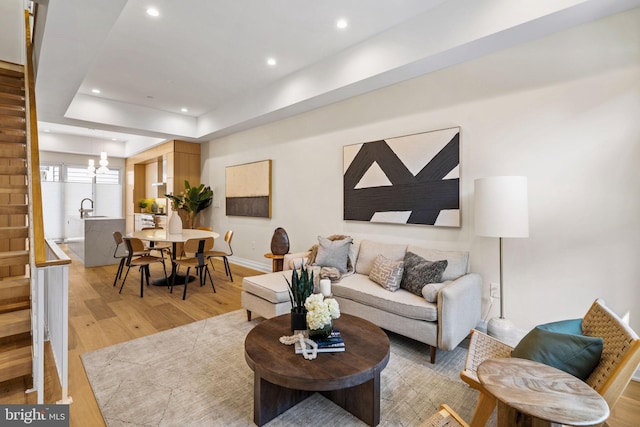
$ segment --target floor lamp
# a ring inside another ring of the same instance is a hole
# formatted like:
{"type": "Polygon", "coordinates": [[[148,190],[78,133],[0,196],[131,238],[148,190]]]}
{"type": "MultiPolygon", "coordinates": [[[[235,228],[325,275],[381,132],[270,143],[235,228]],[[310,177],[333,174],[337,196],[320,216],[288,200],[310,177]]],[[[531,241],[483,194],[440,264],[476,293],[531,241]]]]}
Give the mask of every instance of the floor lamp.
{"type": "Polygon", "coordinates": [[[503,256],[503,238],[517,238],[528,237],[528,207],[527,178],[520,176],[497,176],[478,179],[475,180],[475,231],[478,236],[499,237],[500,281],[499,285],[500,295],[500,317],[490,319],[487,326],[488,334],[508,343],[513,341],[515,337],[515,329],[512,323],[504,317],[504,305],[503,256]]]}

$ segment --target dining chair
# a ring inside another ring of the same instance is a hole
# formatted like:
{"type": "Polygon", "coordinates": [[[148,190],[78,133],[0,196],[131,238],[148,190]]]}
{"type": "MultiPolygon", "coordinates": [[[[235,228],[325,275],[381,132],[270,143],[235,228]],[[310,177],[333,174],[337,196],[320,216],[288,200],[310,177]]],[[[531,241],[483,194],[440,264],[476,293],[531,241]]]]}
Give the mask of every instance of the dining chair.
{"type": "MultiPolygon", "coordinates": [[[[150,250],[155,250],[160,252],[162,257],[164,258],[164,253],[166,252],[170,259],[171,258],[172,244],[168,242],[161,242],[149,241],[148,248],[150,250]]],[[[162,227],[145,227],[140,230],[142,231],[147,230],[163,229],[162,227]]]]}
{"type": "Polygon", "coordinates": [[[128,253],[126,250],[120,251],[121,246],[123,243],[122,233],[118,231],[113,232],[113,237],[116,244],[113,255],[114,259],[119,260],[118,268],[114,279],[113,286],[115,287],[118,281],[121,277],[122,272],[127,258],[128,258],[128,253]]]}
{"type": "Polygon", "coordinates": [[[175,283],[178,270],[182,266],[187,267],[185,277],[183,294],[182,299],[185,300],[189,278],[189,271],[193,266],[199,274],[200,286],[204,286],[208,274],[214,293],[216,292],[211,273],[206,262],[205,253],[211,250],[214,245],[214,237],[208,237],[201,239],[189,239],[184,243],[182,253],[180,257],[173,260],[176,274],[173,275],[172,281],[170,287],[170,292],[173,293],[173,287],[181,283],[175,283]]]}
{"type": "Polygon", "coordinates": [[[127,247],[128,253],[125,264],[126,264],[128,268],[120,288],[119,293],[121,293],[129,273],[132,266],[139,268],[140,274],[140,297],[143,297],[144,282],[145,278],[147,286],[149,285],[150,271],[149,266],[154,263],[162,263],[165,277],[168,283],[168,280],[164,258],[151,255],[141,239],[130,237],[125,237],[124,241],[127,247]]]}
{"type": "Polygon", "coordinates": [[[212,258],[218,257],[222,259],[224,264],[225,270],[226,275],[229,277],[231,282],[233,282],[233,278],[229,263],[227,257],[233,255],[233,251],[231,246],[231,242],[234,234],[233,230],[227,230],[224,237],[224,242],[221,242],[220,248],[214,249],[205,253],[206,258],[210,262],[211,266],[215,269],[213,265],[212,258]]]}
{"type": "MultiPolygon", "coordinates": [[[[129,256],[129,252],[125,245],[121,246],[124,242],[123,237],[120,231],[113,232],[113,237],[116,244],[113,256],[115,259],[119,259],[119,264],[117,272],[114,281],[113,286],[115,287],[118,280],[122,278],[122,274],[126,261],[129,256]],[[124,249],[120,250],[122,246],[124,249]]],[[[146,249],[140,252],[133,254],[137,256],[148,255],[149,251],[146,249]]]]}
{"type": "MultiPolygon", "coordinates": [[[[627,386],[640,363],[640,339],[627,323],[605,304],[602,299],[596,299],[582,319],[582,329],[583,335],[602,338],[604,344],[600,360],[585,382],[602,396],[612,410],[627,386]]],[[[484,389],[477,376],[477,368],[481,363],[490,358],[511,357],[512,347],[484,333],[474,330],[471,334],[467,356],[464,368],[460,375],[461,379],[471,387],[479,391],[478,401],[470,426],[484,426],[496,406],[496,400],[484,389]]]]}

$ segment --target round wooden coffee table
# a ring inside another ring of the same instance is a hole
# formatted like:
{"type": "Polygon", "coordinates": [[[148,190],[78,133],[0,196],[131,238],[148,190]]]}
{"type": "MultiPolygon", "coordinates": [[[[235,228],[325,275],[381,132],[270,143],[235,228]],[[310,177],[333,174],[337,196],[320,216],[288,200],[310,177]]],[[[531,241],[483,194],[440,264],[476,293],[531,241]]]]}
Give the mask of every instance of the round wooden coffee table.
{"type": "Polygon", "coordinates": [[[378,327],[363,319],[345,314],[334,321],[334,328],[340,329],[346,348],[344,352],[326,353],[319,353],[315,360],[306,360],[301,354],[295,354],[293,346],[285,345],[279,342],[279,337],[291,335],[289,313],[262,322],[249,332],[245,340],[245,358],[249,366],[254,372],[254,422],[259,426],[263,425],[316,392],[320,393],[371,426],[379,425],[380,417],[380,373],[388,363],[390,346],[388,336],[378,327]]]}

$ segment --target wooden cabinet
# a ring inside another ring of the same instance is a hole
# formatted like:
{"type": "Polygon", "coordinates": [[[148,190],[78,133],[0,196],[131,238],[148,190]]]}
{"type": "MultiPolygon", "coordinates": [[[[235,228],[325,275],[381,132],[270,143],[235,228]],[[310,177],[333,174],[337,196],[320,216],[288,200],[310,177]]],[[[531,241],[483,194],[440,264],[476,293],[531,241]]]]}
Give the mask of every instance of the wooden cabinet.
{"type": "MultiPolygon", "coordinates": [[[[125,188],[125,200],[126,230],[128,234],[135,229],[134,213],[140,213],[137,203],[140,199],[154,197],[162,197],[162,193],[156,195],[157,190],[163,193],[178,193],[184,189],[184,181],[188,180],[192,185],[200,185],[201,174],[200,144],[177,140],[172,140],[126,159],[125,188]],[[150,180],[155,181],[161,178],[153,174],[153,170],[158,168],[158,162],[163,162],[164,168],[163,175],[167,175],[165,185],[158,188],[151,185],[150,180]]],[[[166,211],[170,209],[170,202],[167,201],[166,211]]]]}

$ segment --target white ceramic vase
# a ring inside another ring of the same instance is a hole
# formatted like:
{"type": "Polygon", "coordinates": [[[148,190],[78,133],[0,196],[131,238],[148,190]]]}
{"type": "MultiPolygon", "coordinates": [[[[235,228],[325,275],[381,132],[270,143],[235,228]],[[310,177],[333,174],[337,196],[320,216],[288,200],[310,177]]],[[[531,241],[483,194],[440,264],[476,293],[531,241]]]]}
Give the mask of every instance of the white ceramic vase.
{"type": "Polygon", "coordinates": [[[170,217],[168,225],[168,230],[169,234],[179,234],[182,232],[183,224],[182,226],[182,221],[179,215],[176,211],[172,211],[170,217]]]}

